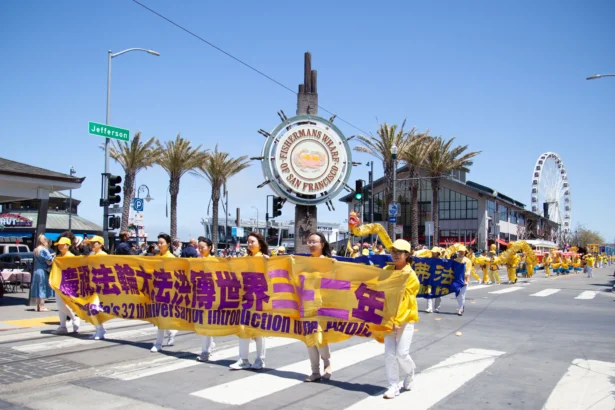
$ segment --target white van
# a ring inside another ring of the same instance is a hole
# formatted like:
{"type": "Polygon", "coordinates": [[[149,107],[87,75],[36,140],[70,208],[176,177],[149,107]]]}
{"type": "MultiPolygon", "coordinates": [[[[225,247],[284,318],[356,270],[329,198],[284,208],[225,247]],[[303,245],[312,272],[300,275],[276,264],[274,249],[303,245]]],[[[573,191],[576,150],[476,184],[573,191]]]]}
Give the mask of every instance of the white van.
{"type": "Polygon", "coordinates": [[[26,253],[31,252],[28,246],[29,245],[21,244],[16,244],[14,243],[10,244],[0,243],[0,255],[10,253],[26,253]]]}

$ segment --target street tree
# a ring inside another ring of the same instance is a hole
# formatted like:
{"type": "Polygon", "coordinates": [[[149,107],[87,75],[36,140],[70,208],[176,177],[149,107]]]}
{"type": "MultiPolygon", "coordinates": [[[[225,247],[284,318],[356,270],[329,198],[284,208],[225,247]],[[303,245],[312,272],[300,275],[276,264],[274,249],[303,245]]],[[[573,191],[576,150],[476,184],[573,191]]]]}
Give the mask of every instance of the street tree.
{"type": "Polygon", "coordinates": [[[167,173],[169,177],[169,189],[171,200],[171,210],[170,235],[174,240],[177,236],[177,200],[179,192],[181,178],[187,173],[195,170],[205,162],[209,154],[207,150],[201,151],[201,145],[193,147],[190,141],[177,134],[176,140],[167,141],[163,144],[157,141],[157,145],[161,152],[156,164],[163,168],[167,173]]]}
{"type": "Polygon", "coordinates": [[[197,167],[196,174],[201,176],[207,179],[211,186],[211,198],[213,207],[212,236],[211,240],[216,247],[218,242],[219,203],[221,195],[221,188],[224,187],[226,192],[226,185],[229,179],[250,166],[247,155],[236,158],[231,157],[228,153],[218,151],[218,146],[216,145],[215,150],[209,154],[205,160],[197,167]]]}
{"type": "Polygon", "coordinates": [[[468,145],[453,147],[454,137],[447,141],[440,137],[435,137],[434,146],[429,152],[425,166],[427,172],[431,182],[432,192],[432,198],[434,234],[434,243],[439,245],[439,191],[442,179],[455,171],[469,172],[469,168],[473,163],[472,159],[481,152],[466,152],[468,145]]]}
{"type": "Polygon", "coordinates": [[[150,138],[146,141],[142,140],[141,132],[136,132],[133,138],[130,142],[124,142],[113,140],[109,147],[109,155],[113,159],[122,167],[125,173],[123,187],[123,205],[120,231],[126,231],[128,227],[129,215],[131,204],[134,194],[136,176],[141,170],[146,169],[156,164],[160,156],[160,150],[158,142],[156,138],[150,138]]]}

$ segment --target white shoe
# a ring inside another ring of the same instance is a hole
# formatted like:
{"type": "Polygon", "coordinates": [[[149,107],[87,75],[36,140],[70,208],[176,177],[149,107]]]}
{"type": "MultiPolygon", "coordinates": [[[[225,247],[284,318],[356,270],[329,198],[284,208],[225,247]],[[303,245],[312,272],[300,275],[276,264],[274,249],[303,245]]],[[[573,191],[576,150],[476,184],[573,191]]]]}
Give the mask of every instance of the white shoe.
{"type": "Polygon", "coordinates": [[[402,386],[403,390],[408,391],[412,390],[414,377],[414,370],[412,373],[408,375],[404,378],[402,386]]]}
{"type": "Polygon", "coordinates": [[[160,351],[162,350],[162,346],[154,344],[150,350],[150,351],[155,353],[160,351]]]}
{"type": "Polygon", "coordinates": [[[424,311],[427,313],[433,313],[433,312],[432,308],[429,308],[424,311]]]}
{"type": "Polygon", "coordinates": [[[65,326],[59,326],[54,332],[53,330],[53,334],[67,334],[68,332],[67,327],[65,326]]]}
{"type": "Polygon", "coordinates": [[[74,317],[76,318],[72,321],[73,333],[78,333],[80,326],[81,321],[79,317],[74,317]]]}
{"type": "Polygon", "coordinates": [[[440,308],[436,308],[435,311],[435,313],[440,313],[440,308]]]}
{"type": "Polygon", "coordinates": [[[264,360],[258,359],[256,359],[254,363],[251,367],[252,369],[259,370],[263,369],[265,367],[265,363],[264,360]]]}
{"type": "Polygon", "coordinates": [[[241,359],[238,360],[238,361],[230,365],[229,368],[233,370],[242,370],[249,369],[252,367],[248,360],[245,361],[241,359]]]}
{"type": "Polygon", "coordinates": [[[202,354],[196,357],[196,361],[201,362],[208,362],[210,358],[210,353],[200,353],[202,354]]]}
{"type": "Polygon", "coordinates": [[[390,387],[385,393],[383,397],[385,399],[392,399],[398,396],[399,396],[399,389],[396,387],[390,387]]]}
{"type": "Polygon", "coordinates": [[[106,331],[104,330],[100,332],[98,332],[98,331],[94,334],[89,337],[90,339],[99,340],[103,340],[105,339],[105,335],[106,331]]]}
{"type": "Polygon", "coordinates": [[[167,346],[174,346],[175,342],[175,335],[170,335],[168,339],[167,346]]]}

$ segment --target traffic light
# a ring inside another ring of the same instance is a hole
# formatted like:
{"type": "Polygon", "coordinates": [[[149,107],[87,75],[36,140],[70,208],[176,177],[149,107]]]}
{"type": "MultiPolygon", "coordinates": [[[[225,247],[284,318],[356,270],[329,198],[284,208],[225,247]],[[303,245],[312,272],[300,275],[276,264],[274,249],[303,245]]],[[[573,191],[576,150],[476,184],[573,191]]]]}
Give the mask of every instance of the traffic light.
{"type": "Polygon", "coordinates": [[[361,180],[356,180],[355,183],[355,195],[354,195],[356,200],[361,200],[363,196],[363,181],[361,180]]]}
{"type": "Polygon", "coordinates": [[[111,175],[108,176],[107,199],[109,205],[118,203],[121,201],[121,197],[117,194],[121,193],[121,188],[119,185],[122,181],[121,176],[111,175]]]}
{"type": "Polygon", "coordinates": [[[274,197],[273,202],[273,217],[281,216],[282,214],[282,208],[284,203],[284,199],[280,197],[274,197]]]}
{"type": "Polygon", "coordinates": [[[121,217],[117,216],[112,216],[110,217],[109,218],[109,228],[113,230],[114,229],[119,229],[121,225],[121,217]]]}

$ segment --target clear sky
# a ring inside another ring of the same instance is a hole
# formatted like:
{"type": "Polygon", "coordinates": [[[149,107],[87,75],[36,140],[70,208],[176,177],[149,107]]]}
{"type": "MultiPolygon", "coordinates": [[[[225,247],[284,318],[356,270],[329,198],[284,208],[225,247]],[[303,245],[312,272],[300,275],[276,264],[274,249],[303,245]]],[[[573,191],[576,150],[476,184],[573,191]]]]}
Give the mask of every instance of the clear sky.
{"type": "MultiPolygon", "coordinates": [[[[585,81],[586,75],[614,72],[615,2],[609,0],[471,1],[313,1],[309,4],[289,1],[185,1],[141,0],[147,5],[294,89],[303,79],[303,52],[310,50],[318,73],[320,104],[363,130],[375,132],[379,122],[406,123],[470,145],[470,149],[481,151],[468,177],[529,205],[532,170],[540,153],[551,151],[559,153],[568,171],[573,197],[573,226],[580,223],[603,234],[610,241],[615,235],[615,220],[609,211],[615,201],[611,177],[615,142],[615,78],[585,81]]],[[[0,2],[1,97],[0,102],[2,157],[68,173],[71,164],[86,180],[75,196],[82,200],[79,214],[101,224],[100,177],[104,163],[100,137],[88,135],[87,121],[105,122],[107,50],[119,51],[131,47],[151,48],[161,53],[160,57],[135,52],[113,59],[111,124],[165,140],[175,138],[177,133],[206,148],[219,147],[235,156],[260,154],[263,138],[255,131],[273,129],[279,122],[276,112],[282,108],[290,117],[296,110],[296,96],[168,23],[129,0],[83,1],[8,0],[0,2]]],[[[178,216],[180,238],[201,234],[200,218],[206,215],[211,190],[204,180],[188,175],[181,180],[178,216]]],[[[258,163],[229,182],[229,209],[242,208],[242,218],[255,218],[257,206],[263,219],[268,188],[256,189],[263,177],[258,163]]],[[[145,222],[150,235],[170,229],[164,206],[169,177],[157,166],[137,175],[137,184],[147,183],[155,200],[145,205],[145,222]]],[[[320,208],[320,221],[340,222],[346,218],[346,207],[336,200],[336,213],[320,208]]],[[[354,168],[351,180],[367,177],[367,167],[354,168]]],[[[344,123],[335,122],[349,136],[359,132],[344,123]]],[[[286,205],[282,219],[293,219],[293,209],[286,205]]],[[[353,160],[366,162],[370,158],[356,153],[353,160]]],[[[112,172],[122,174],[121,168],[112,162],[112,172]]],[[[383,169],[379,163],[374,174],[380,178],[383,169]]]]}

